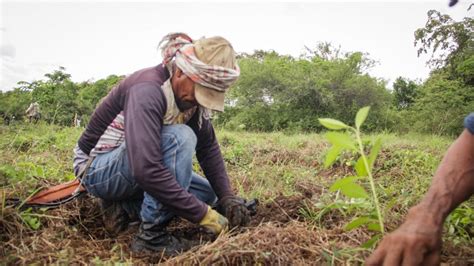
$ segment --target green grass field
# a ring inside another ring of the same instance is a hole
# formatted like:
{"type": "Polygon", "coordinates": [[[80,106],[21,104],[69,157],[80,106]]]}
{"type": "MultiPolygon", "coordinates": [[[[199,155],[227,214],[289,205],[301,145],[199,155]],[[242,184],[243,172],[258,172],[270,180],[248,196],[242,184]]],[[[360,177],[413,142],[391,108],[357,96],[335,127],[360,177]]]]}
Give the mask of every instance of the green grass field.
{"type": "MultiPolygon", "coordinates": [[[[350,199],[328,189],[335,180],[355,174],[353,168],[357,158],[354,154],[343,153],[332,168],[324,169],[322,163],[329,145],[320,134],[253,133],[217,130],[222,151],[234,190],[244,198],[257,198],[260,202],[257,213],[249,228],[221,235],[213,242],[204,242],[190,251],[173,258],[162,258],[158,255],[150,257],[141,257],[130,254],[128,247],[136,227],[115,238],[108,237],[102,227],[95,200],[87,197],[67,204],[55,210],[20,211],[6,204],[6,198],[16,197],[24,199],[39,188],[73,179],[72,168],[72,150],[83,129],[51,126],[43,124],[33,125],[18,124],[8,127],[0,126],[0,174],[1,194],[0,238],[1,242],[0,261],[5,264],[42,263],[132,263],[207,264],[211,263],[232,264],[242,263],[253,264],[299,263],[318,264],[356,264],[362,262],[371,251],[361,246],[375,233],[363,228],[347,231],[343,227],[358,215],[373,211],[370,200],[350,199]]],[[[427,135],[408,135],[380,134],[363,136],[366,142],[380,135],[383,141],[383,146],[374,168],[377,191],[380,198],[387,233],[394,230],[402,221],[408,209],[421,198],[429,186],[431,178],[445,151],[454,139],[427,135]]],[[[472,198],[453,212],[446,222],[442,258],[446,262],[460,265],[474,263],[474,202],[472,198]]],[[[193,232],[197,230],[196,226],[178,219],[170,227],[180,232],[193,232]]],[[[195,171],[200,169],[195,163],[195,171]]]]}

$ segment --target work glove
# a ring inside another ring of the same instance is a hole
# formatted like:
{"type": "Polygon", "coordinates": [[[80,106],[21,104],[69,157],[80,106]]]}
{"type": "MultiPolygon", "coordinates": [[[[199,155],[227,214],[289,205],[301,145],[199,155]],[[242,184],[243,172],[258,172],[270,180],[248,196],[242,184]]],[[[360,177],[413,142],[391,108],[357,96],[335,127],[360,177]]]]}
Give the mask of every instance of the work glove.
{"type": "Polygon", "coordinates": [[[235,196],[228,196],[219,200],[217,204],[217,210],[227,218],[229,222],[231,228],[239,226],[245,226],[249,224],[250,220],[250,213],[245,204],[245,200],[239,197],[235,196]]]}
{"type": "Polygon", "coordinates": [[[199,224],[202,226],[210,233],[217,235],[228,228],[228,219],[223,216],[209,206],[206,214],[199,224]]]}

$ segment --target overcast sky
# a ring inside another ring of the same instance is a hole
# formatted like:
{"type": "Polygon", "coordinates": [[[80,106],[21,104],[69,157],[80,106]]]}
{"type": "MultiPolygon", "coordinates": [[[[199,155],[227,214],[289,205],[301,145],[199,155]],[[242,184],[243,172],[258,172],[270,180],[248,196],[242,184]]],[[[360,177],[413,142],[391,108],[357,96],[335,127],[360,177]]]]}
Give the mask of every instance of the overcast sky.
{"type": "Polygon", "coordinates": [[[162,60],[156,46],[163,36],[170,32],[183,31],[194,37],[221,35],[230,41],[237,52],[251,52],[256,49],[273,50],[281,54],[300,55],[306,46],[315,47],[318,42],[330,42],[341,47],[343,51],[360,51],[369,53],[371,58],[380,62],[369,74],[391,82],[399,76],[415,79],[425,79],[430,71],[425,65],[426,57],[418,59],[414,45],[413,32],[426,24],[428,10],[435,9],[451,16],[456,20],[473,15],[473,9],[466,11],[471,1],[461,1],[453,8],[448,8],[448,0],[430,1],[377,1],[277,2],[263,1],[231,2],[227,1],[211,2],[192,2],[152,1],[136,2],[112,1],[31,1],[1,1],[1,78],[0,89],[4,91],[13,88],[19,80],[30,81],[44,78],[44,74],[63,66],[75,82],[105,78],[111,74],[125,75],[142,68],[158,64],[162,60]]]}

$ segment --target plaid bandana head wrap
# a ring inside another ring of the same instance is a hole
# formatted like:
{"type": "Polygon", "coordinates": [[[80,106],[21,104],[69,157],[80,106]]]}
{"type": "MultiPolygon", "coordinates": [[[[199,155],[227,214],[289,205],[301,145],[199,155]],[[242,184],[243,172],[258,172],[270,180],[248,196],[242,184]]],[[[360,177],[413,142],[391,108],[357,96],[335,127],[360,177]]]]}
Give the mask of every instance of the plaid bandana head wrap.
{"type": "Polygon", "coordinates": [[[197,58],[194,51],[194,42],[187,34],[181,33],[170,33],[163,38],[159,43],[159,47],[161,50],[164,65],[168,65],[174,58],[177,67],[179,67],[192,81],[201,85],[207,88],[215,90],[219,92],[226,92],[231,85],[236,81],[240,74],[240,69],[236,63],[233,69],[214,65],[209,65],[204,63],[197,58]]]}

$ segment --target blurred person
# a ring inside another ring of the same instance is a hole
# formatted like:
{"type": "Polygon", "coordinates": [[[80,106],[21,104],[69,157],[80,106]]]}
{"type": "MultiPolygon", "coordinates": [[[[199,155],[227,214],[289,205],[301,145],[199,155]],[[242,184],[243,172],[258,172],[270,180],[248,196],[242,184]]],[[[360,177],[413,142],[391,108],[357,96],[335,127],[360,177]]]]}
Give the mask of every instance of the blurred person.
{"type": "Polygon", "coordinates": [[[33,123],[37,123],[41,116],[40,111],[40,107],[38,103],[39,102],[34,102],[30,104],[28,108],[25,112],[27,116],[30,123],[35,122],[33,123]]]}

